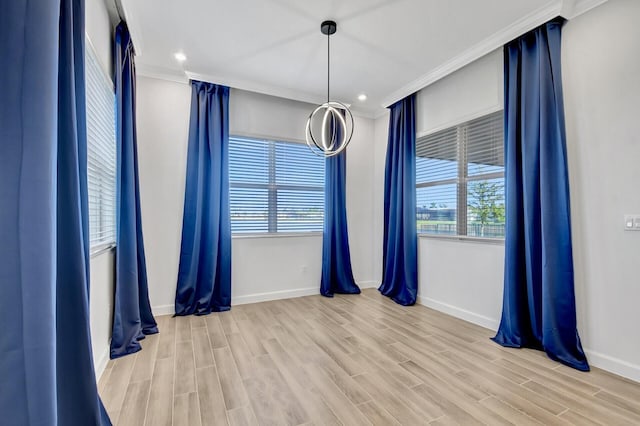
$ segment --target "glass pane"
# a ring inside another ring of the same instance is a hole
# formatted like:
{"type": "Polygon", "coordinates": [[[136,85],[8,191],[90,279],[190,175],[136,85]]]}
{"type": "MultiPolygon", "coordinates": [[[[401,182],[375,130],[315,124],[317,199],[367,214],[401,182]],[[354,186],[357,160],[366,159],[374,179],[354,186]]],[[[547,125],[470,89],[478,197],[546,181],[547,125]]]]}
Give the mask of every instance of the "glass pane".
{"type": "Polygon", "coordinates": [[[416,183],[426,183],[452,179],[457,179],[457,161],[453,160],[448,160],[420,157],[416,157],[416,183]]]}
{"type": "Polygon", "coordinates": [[[269,144],[272,142],[257,140],[253,140],[237,138],[230,138],[229,151],[229,178],[231,183],[242,183],[265,184],[269,183],[269,144]]]}
{"type": "Polygon", "coordinates": [[[99,64],[88,42],[85,46],[86,70],[85,75],[87,111],[87,175],[90,243],[91,248],[115,242],[116,149],[115,132],[115,97],[111,81],[99,64]]]}
{"type": "Polygon", "coordinates": [[[457,184],[446,184],[420,188],[417,189],[417,228],[419,233],[423,233],[447,235],[456,235],[457,231],[457,218],[456,214],[457,202],[457,184]]]}
{"type": "Polygon", "coordinates": [[[490,173],[504,173],[504,167],[503,110],[469,122],[466,127],[467,147],[467,172],[469,177],[478,176],[490,173]]]}
{"type": "Polygon", "coordinates": [[[453,128],[447,129],[419,139],[416,145],[416,181],[418,184],[423,183],[436,182],[444,180],[456,179],[458,171],[457,162],[457,128],[453,128]]]}
{"type": "Polygon", "coordinates": [[[276,184],[281,185],[308,186],[323,187],[324,183],[324,165],[325,159],[313,154],[305,144],[284,142],[275,142],[276,170],[276,184]]]}
{"type": "Polygon", "coordinates": [[[324,202],[324,196],[323,191],[278,190],[277,197],[277,232],[284,232],[309,231],[323,231],[324,202]]]}
{"type": "Polygon", "coordinates": [[[470,181],[467,186],[467,201],[468,205],[467,222],[467,236],[494,238],[504,238],[505,234],[504,178],[496,178],[498,179],[470,181]]]}
{"type": "Polygon", "coordinates": [[[267,232],[269,219],[268,210],[268,188],[259,189],[253,188],[232,187],[230,190],[230,205],[232,233],[244,233],[267,232]]]}

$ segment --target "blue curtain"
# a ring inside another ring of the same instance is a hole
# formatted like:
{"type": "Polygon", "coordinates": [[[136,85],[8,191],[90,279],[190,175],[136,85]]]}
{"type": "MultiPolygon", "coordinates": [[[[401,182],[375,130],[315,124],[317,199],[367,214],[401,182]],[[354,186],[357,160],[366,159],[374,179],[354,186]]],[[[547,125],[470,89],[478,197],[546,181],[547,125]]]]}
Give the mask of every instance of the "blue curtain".
{"type": "Polygon", "coordinates": [[[229,310],[231,303],[231,233],[229,195],[229,111],[229,88],[205,82],[192,81],[192,93],[182,237],[179,270],[175,304],[175,315],[203,314],[229,310]]]}
{"type": "MultiPolygon", "coordinates": [[[[339,154],[325,159],[325,206],[323,230],[323,242],[322,271],[320,292],[324,296],[333,297],[334,293],[345,294],[359,294],[360,290],[354,279],[351,266],[347,225],[346,202],[346,150],[339,154]]],[[[341,137],[340,133],[335,137],[341,137]]]]}
{"type": "Polygon", "coordinates": [[[92,354],[89,320],[89,259],[86,122],[84,66],[84,2],[80,0],[15,0],[3,3],[0,18],[0,47],[3,63],[0,81],[0,255],[0,322],[3,326],[0,336],[0,376],[3,380],[0,395],[1,424],[10,425],[111,425],[98,396],[92,354]]]}
{"type": "Polygon", "coordinates": [[[415,94],[413,94],[391,106],[385,175],[384,206],[383,267],[383,278],[379,291],[401,305],[412,305],[416,302],[418,285],[417,276],[417,235],[416,212],[416,174],[415,163],[416,159],[415,94]]]}
{"type": "Polygon", "coordinates": [[[505,121],[506,223],[504,293],[502,320],[497,334],[493,340],[504,346],[542,349],[553,359],[580,370],[588,371],[589,367],[577,333],[570,221],[569,186],[567,170],[564,113],[560,57],[562,20],[554,20],[517,39],[505,46],[505,121]]]}
{"type": "Polygon", "coordinates": [[[157,324],[152,314],[149,299],[141,216],[138,171],[135,98],[136,92],[136,83],[133,45],[126,24],[122,22],[116,27],[114,51],[114,64],[116,100],[117,179],[116,262],[116,280],[112,335],[110,353],[112,359],[139,351],[141,347],[139,341],[146,335],[158,333],[157,324]]]}

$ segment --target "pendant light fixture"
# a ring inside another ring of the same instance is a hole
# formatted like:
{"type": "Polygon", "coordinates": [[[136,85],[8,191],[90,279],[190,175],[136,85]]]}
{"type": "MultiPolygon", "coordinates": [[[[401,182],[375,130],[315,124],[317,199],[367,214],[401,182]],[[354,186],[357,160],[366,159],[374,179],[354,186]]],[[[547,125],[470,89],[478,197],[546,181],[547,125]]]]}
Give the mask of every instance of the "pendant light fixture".
{"type": "Polygon", "coordinates": [[[353,136],[354,122],[352,114],[347,106],[342,103],[335,101],[331,101],[330,94],[330,36],[336,32],[337,28],[336,22],[332,21],[324,21],[321,25],[321,32],[327,36],[327,102],[317,106],[311,113],[308,118],[306,125],[306,141],[311,151],[320,156],[328,157],[336,155],[344,151],[353,136]]]}

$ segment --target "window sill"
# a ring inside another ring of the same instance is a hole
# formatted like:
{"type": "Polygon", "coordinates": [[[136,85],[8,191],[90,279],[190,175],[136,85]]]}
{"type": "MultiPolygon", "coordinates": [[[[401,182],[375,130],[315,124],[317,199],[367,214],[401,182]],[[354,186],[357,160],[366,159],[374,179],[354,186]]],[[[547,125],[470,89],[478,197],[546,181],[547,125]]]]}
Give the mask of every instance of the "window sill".
{"type": "Polygon", "coordinates": [[[504,245],[504,238],[497,238],[475,237],[456,235],[435,235],[431,234],[419,233],[418,236],[420,238],[438,240],[456,241],[474,243],[504,245]]]}
{"type": "Polygon", "coordinates": [[[115,249],[116,245],[114,241],[113,243],[102,244],[97,246],[90,249],[90,258],[93,258],[98,256],[104,253],[115,249]]]}
{"type": "Polygon", "coordinates": [[[310,231],[306,232],[292,232],[284,233],[286,232],[276,233],[256,233],[238,234],[232,235],[232,239],[245,239],[268,238],[288,238],[311,237],[322,237],[323,232],[319,231],[310,231]]]}

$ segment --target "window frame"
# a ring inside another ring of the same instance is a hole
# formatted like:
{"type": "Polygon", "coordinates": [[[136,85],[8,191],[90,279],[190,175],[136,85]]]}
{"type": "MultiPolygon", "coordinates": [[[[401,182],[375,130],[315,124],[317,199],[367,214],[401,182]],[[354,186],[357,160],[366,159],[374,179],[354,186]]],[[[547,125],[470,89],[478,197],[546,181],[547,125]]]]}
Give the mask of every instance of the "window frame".
{"type": "MultiPolygon", "coordinates": [[[[267,189],[267,231],[233,232],[233,225],[231,230],[232,239],[255,238],[280,238],[303,237],[313,237],[322,236],[323,230],[288,230],[278,231],[278,202],[277,195],[280,190],[298,191],[309,190],[322,193],[324,198],[324,180],[327,174],[323,173],[323,186],[306,186],[277,183],[276,169],[277,171],[276,148],[278,143],[299,145],[306,147],[306,142],[279,137],[249,134],[235,132],[229,135],[230,145],[234,139],[238,139],[267,144],[268,154],[267,166],[268,172],[268,183],[234,183],[229,177],[229,200],[231,204],[231,188],[256,189],[267,189]]],[[[323,162],[323,170],[327,164],[323,162]]],[[[323,207],[323,221],[325,212],[323,207]]]]}
{"type": "Polygon", "coordinates": [[[488,237],[467,235],[468,229],[468,215],[469,211],[468,200],[468,188],[470,182],[501,178],[505,178],[505,172],[494,172],[471,176],[468,176],[468,144],[467,133],[469,124],[475,120],[505,111],[501,105],[466,117],[455,122],[441,126],[432,130],[416,134],[416,150],[419,139],[450,129],[456,129],[457,176],[453,178],[424,182],[416,182],[416,193],[419,188],[432,187],[442,185],[456,185],[456,235],[438,234],[417,231],[418,238],[422,238],[498,244],[503,246],[505,237],[488,237]],[[464,213],[460,214],[459,206],[464,206],[464,213]]]}

